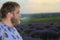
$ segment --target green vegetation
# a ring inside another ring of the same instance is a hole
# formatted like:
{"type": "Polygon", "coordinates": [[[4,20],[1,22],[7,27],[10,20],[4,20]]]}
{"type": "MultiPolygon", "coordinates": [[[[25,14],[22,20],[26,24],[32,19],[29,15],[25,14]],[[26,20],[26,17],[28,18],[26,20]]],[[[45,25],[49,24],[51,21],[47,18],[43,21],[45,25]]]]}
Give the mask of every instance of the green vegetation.
{"type": "Polygon", "coordinates": [[[33,23],[40,22],[59,22],[60,20],[60,16],[56,16],[58,17],[51,17],[39,18],[30,18],[30,20],[26,19],[27,20],[22,20],[22,22],[31,23],[35,22],[33,23]]]}

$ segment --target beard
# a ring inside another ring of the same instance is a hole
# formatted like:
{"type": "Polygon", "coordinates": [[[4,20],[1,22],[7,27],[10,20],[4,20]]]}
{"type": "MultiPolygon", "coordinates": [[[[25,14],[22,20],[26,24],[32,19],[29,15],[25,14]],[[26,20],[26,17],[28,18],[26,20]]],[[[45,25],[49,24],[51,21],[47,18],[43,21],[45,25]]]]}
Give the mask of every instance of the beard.
{"type": "Polygon", "coordinates": [[[20,20],[19,19],[15,19],[14,17],[10,19],[12,20],[11,21],[14,27],[16,27],[19,23],[20,25],[20,20]]]}

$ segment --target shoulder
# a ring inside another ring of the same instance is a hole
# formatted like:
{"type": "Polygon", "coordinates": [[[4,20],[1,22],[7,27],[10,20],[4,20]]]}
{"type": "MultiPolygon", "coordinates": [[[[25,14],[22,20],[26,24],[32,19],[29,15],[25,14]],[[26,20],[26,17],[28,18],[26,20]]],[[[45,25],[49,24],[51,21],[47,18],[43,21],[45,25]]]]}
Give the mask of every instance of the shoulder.
{"type": "Polygon", "coordinates": [[[0,38],[1,36],[3,31],[2,30],[3,28],[1,22],[0,23],[0,38]]]}
{"type": "Polygon", "coordinates": [[[4,26],[0,21],[0,32],[3,31],[3,27],[4,29],[3,25],[4,26]]]}
{"type": "Polygon", "coordinates": [[[0,21],[0,30],[2,27],[2,23],[0,21]]]}
{"type": "Polygon", "coordinates": [[[0,28],[3,28],[3,25],[0,21],[0,28]]]}

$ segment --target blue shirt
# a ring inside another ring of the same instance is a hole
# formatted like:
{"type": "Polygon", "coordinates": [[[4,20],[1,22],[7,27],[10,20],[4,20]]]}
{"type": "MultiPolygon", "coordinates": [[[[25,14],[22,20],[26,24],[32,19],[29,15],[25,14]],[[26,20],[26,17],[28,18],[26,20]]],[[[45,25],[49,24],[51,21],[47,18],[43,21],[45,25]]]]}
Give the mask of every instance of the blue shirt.
{"type": "Polygon", "coordinates": [[[17,31],[15,28],[16,27],[9,27],[8,25],[4,24],[1,22],[0,23],[0,40],[2,40],[3,37],[3,40],[23,40],[21,36],[17,31]]]}

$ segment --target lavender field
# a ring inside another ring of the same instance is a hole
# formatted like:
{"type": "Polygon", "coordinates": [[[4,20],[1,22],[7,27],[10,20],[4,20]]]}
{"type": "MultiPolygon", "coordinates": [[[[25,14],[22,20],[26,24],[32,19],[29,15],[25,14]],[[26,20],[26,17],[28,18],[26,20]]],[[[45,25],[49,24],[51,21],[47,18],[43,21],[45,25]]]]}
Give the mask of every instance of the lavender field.
{"type": "Polygon", "coordinates": [[[24,40],[26,39],[26,40],[30,39],[28,40],[41,40],[39,39],[44,40],[60,40],[60,22],[50,22],[48,23],[38,23],[26,24],[22,24],[17,27],[19,28],[17,28],[21,35],[23,36],[24,40]]]}
{"type": "Polygon", "coordinates": [[[18,31],[23,38],[25,40],[60,40],[60,13],[54,13],[50,14],[41,14],[27,15],[22,15],[22,20],[21,24],[18,25],[18,27],[16,27],[18,31]],[[26,19],[25,20],[25,18],[26,18],[26,19]]]}

